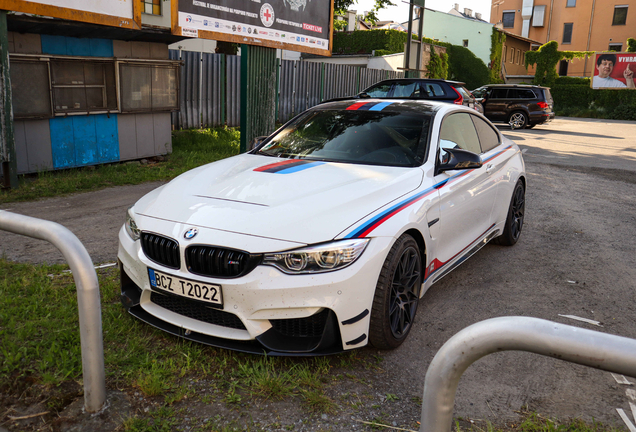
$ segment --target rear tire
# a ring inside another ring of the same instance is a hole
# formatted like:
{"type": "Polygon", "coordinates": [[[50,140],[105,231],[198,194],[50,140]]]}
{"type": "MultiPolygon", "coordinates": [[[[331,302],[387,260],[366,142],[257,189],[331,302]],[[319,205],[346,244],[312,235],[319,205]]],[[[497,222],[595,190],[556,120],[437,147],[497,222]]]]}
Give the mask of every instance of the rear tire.
{"type": "Polygon", "coordinates": [[[508,123],[512,129],[521,129],[525,128],[529,121],[528,117],[524,112],[520,111],[516,111],[511,113],[508,119],[508,123]]]}
{"type": "Polygon", "coordinates": [[[493,239],[493,243],[506,246],[513,246],[518,240],[522,231],[525,213],[525,187],[520,179],[516,184],[512,196],[503,233],[499,236],[493,239]]]}
{"type": "Polygon", "coordinates": [[[410,235],[404,234],[393,245],[383,265],[376,287],[372,309],[369,333],[369,342],[378,349],[394,349],[401,345],[408,335],[412,327],[417,310],[422,282],[421,267],[421,256],[418,244],[410,235]]]}

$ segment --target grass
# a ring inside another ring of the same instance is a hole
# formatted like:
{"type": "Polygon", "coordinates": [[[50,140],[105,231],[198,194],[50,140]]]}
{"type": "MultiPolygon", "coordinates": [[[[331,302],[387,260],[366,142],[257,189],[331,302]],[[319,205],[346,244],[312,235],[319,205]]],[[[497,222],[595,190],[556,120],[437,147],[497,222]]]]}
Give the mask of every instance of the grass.
{"type": "MultiPolygon", "coordinates": [[[[119,273],[117,268],[98,269],[100,286],[107,386],[144,400],[143,405],[124,420],[121,430],[129,432],[157,432],[187,429],[191,431],[257,431],[270,426],[256,423],[249,413],[254,406],[269,406],[278,401],[295,406],[303,420],[317,415],[350,412],[357,417],[369,415],[369,408],[376,411],[375,418],[363,427],[387,431],[385,410],[391,405],[412,404],[419,407],[421,399],[408,400],[392,393],[385,394],[385,403],[371,407],[355,393],[337,396],[335,384],[356,385],[373,392],[372,386],[359,378],[360,374],[374,374],[381,370],[382,359],[368,352],[357,351],[336,356],[304,359],[255,356],[204,346],[170,336],[130,317],[119,303],[119,273]],[[202,410],[206,405],[215,413],[222,407],[238,413],[238,419],[229,421],[223,417],[197,418],[188,407],[202,410]]],[[[68,266],[18,264],[0,258],[0,413],[14,407],[41,403],[51,412],[44,420],[54,422],[58,412],[81,395],[81,355],[78,326],[76,291],[71,274],[64,272],[68,266]]],[[[579,420],[558,423],[533,413],[523,413],[521,421],[495,426],[489,423],[457,420],[456,432],[613,432],[617,430],[594,423],[590,425],[579,420]]],[[[280,426],[295,431],[293,423],[280,426]]],[[[412,430],[419,429],[414,422],[412,430]]]]}
{"type": "Polygon", "coordinates": [[[54,171],[45,171],[37,174],[20,176],[18,189],[11,190],[0,190],[0,204],[21,201],[28,201],[42,198],[101,189],[112,186],[131,185],[154,181],[168,181],[182,173],[198,166],[231,156],[239,153],[240,134],[237,129],[224,127],[211,129],[175,131],[172,140],[173,152],[161,161],[151,158],[147,164],[143,165],[136,161],[54,171]]]}

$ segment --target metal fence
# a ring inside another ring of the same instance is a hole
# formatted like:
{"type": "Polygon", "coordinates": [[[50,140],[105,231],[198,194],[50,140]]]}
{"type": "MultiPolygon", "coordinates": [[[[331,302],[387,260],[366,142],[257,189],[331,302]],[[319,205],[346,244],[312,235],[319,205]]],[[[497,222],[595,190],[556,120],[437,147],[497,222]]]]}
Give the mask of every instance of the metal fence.
{"type": "MultiPolygon", "coordinates": [[[[175,129],[195,128],[221,125],[240,126],[240,88],[241,64],[239,56],[170,50],[170,59],[182,61],[180,80],[180,111],[172,114],[172,124],[175,129]]],[[[392,71],[307,61],[279,60],[277,71],[277,121],[283,123],[299,113],[325,100],[354,95],[365,88],[384,79],[404,77],[404,73],[392,71]]]]}

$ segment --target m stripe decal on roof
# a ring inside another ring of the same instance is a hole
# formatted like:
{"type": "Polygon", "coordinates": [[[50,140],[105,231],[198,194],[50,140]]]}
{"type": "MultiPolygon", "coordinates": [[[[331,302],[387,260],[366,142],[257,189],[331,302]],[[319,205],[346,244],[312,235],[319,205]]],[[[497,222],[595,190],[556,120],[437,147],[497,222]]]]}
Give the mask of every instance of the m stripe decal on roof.
{"type": "Polygon", "coordinates": [[[373,111],[380,111],[394,103],[392,102],[358,102],[346,108],[346,110],[373,111]]]}

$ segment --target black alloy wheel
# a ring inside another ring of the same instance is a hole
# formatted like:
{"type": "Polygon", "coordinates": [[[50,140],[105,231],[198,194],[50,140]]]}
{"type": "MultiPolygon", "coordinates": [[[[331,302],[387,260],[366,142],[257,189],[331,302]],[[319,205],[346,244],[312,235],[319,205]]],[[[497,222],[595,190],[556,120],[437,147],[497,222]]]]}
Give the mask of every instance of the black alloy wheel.
{"type": "Polygon", "coordinates": [[[494,243],[507,246],[512,246],[518,241],[523,227],[525,212],[525,189],[521,179],[516,183],[509,208],[507,217],[502,235],[494,239],[494,243]]]}
{"type": "Polygon", "coordinates": [[[422,282],[421,265],[422,261],[418,244],[410,235],[405,234],[396,241],[386,259],[378,280],[372,309],[369,341],[378,349],[390,349],[398,347],[406,338],[412,327],[417,310],[422,282]]]}

